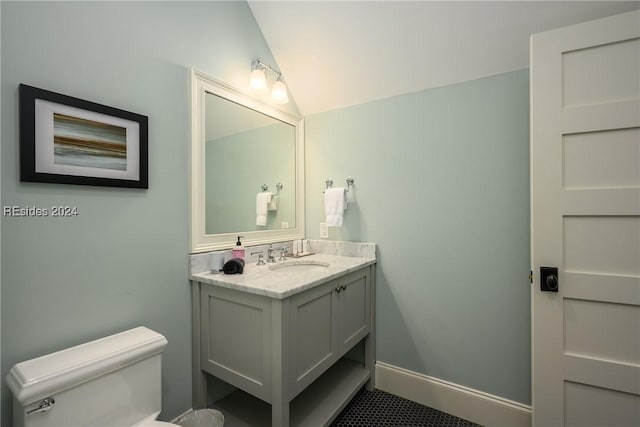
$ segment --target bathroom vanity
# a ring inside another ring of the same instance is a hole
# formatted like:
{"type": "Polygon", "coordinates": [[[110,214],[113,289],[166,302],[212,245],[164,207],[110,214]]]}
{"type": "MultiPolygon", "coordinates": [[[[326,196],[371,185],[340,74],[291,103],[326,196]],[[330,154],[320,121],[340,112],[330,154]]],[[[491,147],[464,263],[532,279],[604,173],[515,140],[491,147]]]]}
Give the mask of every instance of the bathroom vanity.
{"type": "Polygon", "coordinates": [[[231,425],[270,425],[279,427],[328,425],[363,385],[374,388],[374,295],[375,245],[371,245],[358,256],[349,256],[325,253],[259,266],[255,262],[246,264],[243,275],[223,275],[206,272],[191,274],[193,302],[193,316],[194,408],[207,407],[207,376],[212,375],[240,389],[216,403],[214,407],[221,409],[231,425]],[[358,345],[363,357],[349,357],[348,352],[358,345]]]}

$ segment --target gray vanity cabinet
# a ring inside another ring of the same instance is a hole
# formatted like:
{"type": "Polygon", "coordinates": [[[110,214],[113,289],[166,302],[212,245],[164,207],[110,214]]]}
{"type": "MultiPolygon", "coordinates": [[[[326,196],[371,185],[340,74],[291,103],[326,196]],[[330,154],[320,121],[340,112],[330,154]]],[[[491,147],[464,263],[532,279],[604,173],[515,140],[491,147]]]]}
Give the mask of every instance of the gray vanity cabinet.
{"type": "Polygon", "coordinates": [[[279,299],[197,282],[198,314],[194,313],[194,350],[199,356],[194,362],[194,408],[206,406],[206,381],[198,373],[213,375],[271,405],[271,425],[279,427],[294,425],[324,425],[331,421],[363,384],[373,385],[374,345],[372,333],[373,266],[368,266],[283,299],[279,299]],[[358,363],[342,358],[345,354],[364,338],[365,363],[358,363]]]}

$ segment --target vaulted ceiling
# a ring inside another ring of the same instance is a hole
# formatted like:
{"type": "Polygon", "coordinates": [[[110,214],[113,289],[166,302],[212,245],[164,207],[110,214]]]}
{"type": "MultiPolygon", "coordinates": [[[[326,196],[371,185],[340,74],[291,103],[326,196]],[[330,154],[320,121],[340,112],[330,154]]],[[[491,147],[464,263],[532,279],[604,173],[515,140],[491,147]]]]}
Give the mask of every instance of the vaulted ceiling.
{"type": "Polygon", "coordinates": [[[620,13],[640,8],[640,1],[448,1],[275,1],[250,1],[249,4],[302,116],[352,105],[529,67],[529,35],[547,30],[620,13]]]}

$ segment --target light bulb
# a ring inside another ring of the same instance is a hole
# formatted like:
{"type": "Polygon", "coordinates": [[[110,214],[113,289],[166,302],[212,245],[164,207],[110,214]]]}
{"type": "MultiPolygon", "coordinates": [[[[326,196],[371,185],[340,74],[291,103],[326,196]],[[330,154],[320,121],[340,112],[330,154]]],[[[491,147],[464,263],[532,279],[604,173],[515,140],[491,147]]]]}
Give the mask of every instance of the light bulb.
{"type": "Polygon", "coordinates": [[[258,68],[252,71],[250,78],[250,83],[249,85],[251,90],[258,92],[263,92],[267,90],[266,77],[264,71],[258,68]]]}
{"type": "Polygon", "coordinates": [[[273,84],[271,95],[271,99],[274,103],[279,104],[285,104],[289,102],[288,94],[286,85],[279,79],[273,84]]]}

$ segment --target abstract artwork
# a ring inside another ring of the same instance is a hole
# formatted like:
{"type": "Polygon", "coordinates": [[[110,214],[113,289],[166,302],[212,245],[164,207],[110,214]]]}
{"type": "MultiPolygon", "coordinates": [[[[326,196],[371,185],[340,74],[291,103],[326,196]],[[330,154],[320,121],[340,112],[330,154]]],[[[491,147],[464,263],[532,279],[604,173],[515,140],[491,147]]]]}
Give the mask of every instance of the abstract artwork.
{"type": "Polygon", "coordinates": [[[20,116],[20,171],[21,181],[141,188],[148,188],[148,118],[138,114],[53,92],[21,84],[19,88],[20,116]]]}

